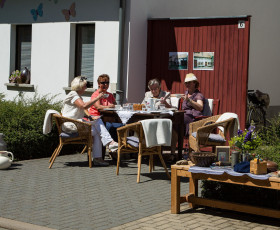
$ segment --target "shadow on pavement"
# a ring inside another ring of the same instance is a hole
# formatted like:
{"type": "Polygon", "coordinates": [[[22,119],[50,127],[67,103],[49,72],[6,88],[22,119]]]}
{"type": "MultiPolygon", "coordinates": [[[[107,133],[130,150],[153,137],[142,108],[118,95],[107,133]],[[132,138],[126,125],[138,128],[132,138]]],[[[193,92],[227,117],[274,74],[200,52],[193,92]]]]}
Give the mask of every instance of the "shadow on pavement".
{"type": "Polygon", "coordinates": [[[184,211],[181,211],[181,214],[188,213],[200,213],[214,216],[218,216],[223,218],[227,218],[239,220],[252,222],[253,223],[271,225],[271,226],[280,227],[280,223],[278,219],[262,216],[238,212],[228,210],[224,210],[215,208],[205,207],[199,207],[201,208],[192,209],[188,209],[184,211]]]}

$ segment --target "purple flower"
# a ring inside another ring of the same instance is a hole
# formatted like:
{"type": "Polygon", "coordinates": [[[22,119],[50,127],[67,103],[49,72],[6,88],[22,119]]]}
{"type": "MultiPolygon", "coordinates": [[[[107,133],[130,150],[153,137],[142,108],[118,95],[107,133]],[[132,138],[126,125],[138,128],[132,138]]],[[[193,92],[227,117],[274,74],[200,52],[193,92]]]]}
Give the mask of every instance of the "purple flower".
{"type": "Polygon", "coordinates": [[[240,136],[243,134],[243,131],[239,129],[237,133],[239,137],[240,136]]]}
{"type": "Polygon", "coordinates": [[[248,131],[246,135],[245,134],[244,143],[245,143],[249,141],[251,141],[252,137],[252,131],[250,131],[252,130],[248,131]]]}
{"type": "Polygon", "coordinates": [[[253,132],[255,128],[255,126],[250,126],[248,130],[248,131],[253,132]]]}

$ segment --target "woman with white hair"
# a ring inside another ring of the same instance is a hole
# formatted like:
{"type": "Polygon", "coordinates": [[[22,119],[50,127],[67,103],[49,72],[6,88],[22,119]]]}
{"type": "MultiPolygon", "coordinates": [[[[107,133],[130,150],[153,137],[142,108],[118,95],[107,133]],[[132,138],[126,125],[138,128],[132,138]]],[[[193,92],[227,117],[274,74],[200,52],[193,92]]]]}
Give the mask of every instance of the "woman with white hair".
{"type": "Polygon", "coordinates": [[[172,106],[171,107],[170,93],[168,93],[165,91],[161,90],[161,85],[159,80],[157,79],[151,79],[148,83],[148,88],[151,90],[145,93],[145,97],[143,100],[142,104],[146,104],[146,102],[148,99],[149,98],[155,98],[160,100],[154,104],[156,105],[154,106],[159,107],[160,104],[164,104],[166,108],[171,108],[172,106]]]}
{"type": "MultiPolygon", "coordinates": [[[[85,114],[84,110],[86,110],[95,103],[95,102],[104,97],[104,93],[99,93],[98,97],[94,98],[87,102],[84,102],[81,95],[83,95],[87,87],[87,82],[85,77],[78,76],[74,78],[74,79],[71,83],[71,92],[69,92],[63,102],[62,115],[63,116],[74,119],[81,120],[84,118],[85,114]]],[[[109,149],[117,149],[117,143],[113,141],[111,137],[100,118],[98,118],[92,124],[92,128],[93,144],[92,148],[93,164],[99,166],[108,166],[109,164],[103,160],[102,155],[102,142],[104,146],[109,145],[109,149]]],[[[66,133],[72,133],[77,131],[75,125],[70,122],[64,124],[62,128],[66,133]]]]}
{"type": "Polygon", "coordinates": [[[204,104],[205,99],[202,93],[198,90],[199,84],[197,77],[192,73],[190,73],[186,75],[185,80],[185,85],[187,89],[184,96],[183,95],[184,100],[182,105],[182,109],[185,110],[184,117],[184,122],[186,130],[186,135],[188,138],[189,132],[189,123],[193,122],[195,117],[200,116],[202,116],[202,112],[204,104]]]}

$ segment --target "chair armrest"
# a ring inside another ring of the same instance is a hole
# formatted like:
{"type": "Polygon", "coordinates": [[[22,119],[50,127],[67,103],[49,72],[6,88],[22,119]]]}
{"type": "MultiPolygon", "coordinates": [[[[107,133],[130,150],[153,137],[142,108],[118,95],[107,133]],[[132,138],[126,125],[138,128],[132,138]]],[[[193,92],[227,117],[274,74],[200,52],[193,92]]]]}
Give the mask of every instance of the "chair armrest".
{"type": "Polygon", "coordinates": [[[211,116],[198,116],[194,117],[195,121],[198,121],[209,117],[211,116]]]}
{"type": "Polygon", "coordinates": [[[228,119],[223,121],[217,122],[207,125],[201,127],[197,129],[197,138],[202,140],[204,141],[202,142],[207,142],[210,134],[214,130],[220,127],[223,127],[225,132],[219,131],[220,136],[221,135],[224,139],[229,128],[233,123],[235,118],[230,118],[228,119]],[[206,141],[205,140],[206,137],[206,141]]]}
{"type": "Polygon", "coordinates": [[[69,118],[56,114],[53,115],[58,125],[59,129],[59,133],[63,132],[62,131],[62,124],[66,122],[72,122],[77,127],[77,131],[79,134],[79,136],[86,135],[91,135],[91,126],[92,124],[88,122],[79,121],[74,119],[69,118]]]}
{"type": "Polygon", "coordinates": [[[142,126],[143,125],[139,122],[135,122],[135,123],[128,124],[124,126],[117,128],[118,139],[118,143],[122,145],[127,146],[127,140],[128,132],[131,131],[136,132],[139,137],[140,135],[140,129],[142,126]]]}

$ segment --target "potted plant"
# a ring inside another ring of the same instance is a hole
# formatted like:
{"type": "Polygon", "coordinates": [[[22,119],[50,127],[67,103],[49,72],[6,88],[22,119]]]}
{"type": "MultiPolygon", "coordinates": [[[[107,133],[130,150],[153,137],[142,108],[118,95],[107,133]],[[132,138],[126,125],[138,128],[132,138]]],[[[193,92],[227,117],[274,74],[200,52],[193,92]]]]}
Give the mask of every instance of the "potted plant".
{"type": "Polygon", "coordinates": [[[245,129],[244,131],[240,130],[238,130],[238,134],[236,136],[232,137],[229,143],[232,149],[240,151],[244,160],[249,160],[253,151],[258,147],[261,145],[262,141],[258,134],[254,131],[255,129],[255,127],[254,126],[250,126],[248,130],[245,129]]]}
{"type": "Polygon", "coordinates": [[[20,84],[22,81],[21,76],[21,72],[20,70],[16,70],[14,71],[13,71],[9,77],[9,82],[12,83],[16,83],[20,84]]]}

